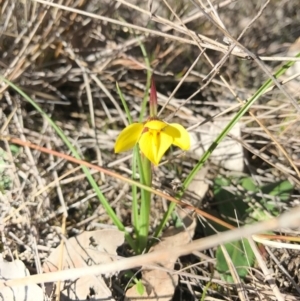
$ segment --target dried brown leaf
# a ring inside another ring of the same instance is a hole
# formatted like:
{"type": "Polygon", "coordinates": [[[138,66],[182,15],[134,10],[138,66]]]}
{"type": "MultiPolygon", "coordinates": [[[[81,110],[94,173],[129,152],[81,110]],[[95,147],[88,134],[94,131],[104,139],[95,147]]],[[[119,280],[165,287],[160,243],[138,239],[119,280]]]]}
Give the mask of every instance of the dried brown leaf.
{"type": "MultiPolygon", "coordinates": [[[[171,300],[178,283],[178,276],[165,270],[165,269],[172,270],[177,259],[176,255],[170,254],[169,259],[167,262],[160,261],[158,257],[157,262],[159,266],[156,270],[143,270],[142,275],[143,283],[146,289],[142,296],[138,293],[136,285],[129,289],[126,294],[126,300],[145,301],[151,300],[162,301],[166,301],[171,300]]],[[[167,248],[183,245],[189,243],[193,237],[196,225],[196,220],[192,217],[183,211],[179,211],[179,215],[182,220],[184,226],[180,228],[176,228],[168,229],[164,234],[161,241],[150,250],[150,252],[161,250],[167,248]]]]}
{"type": "MultiPolygon", "coordinates": [[[[44,301],[44,296],[42,288],[35,284],[31,284],[29,285],[23,286],[7,287],[1,288],[0,293],[0,299],[7,301],[13,301],[17,300],[20,301],[24,300],[29,301],[44,301]]],[[[23,262],[19,260],[15,260],[11,262],[4,261],[1,254],[0,256],[0,280],[5,280],[24,277],[30,275],[23,262]]]]}
{"type": "MultiPolygon", "coordinates": [[[[110,230],[87,231],[75,237],[69,239],[64,243],[63,252],[60,246],[53,251],[43,265],[44,272],[50,272],[57,271],[59,266],[60,258],[63,255],[62,269],[76,268],[111,262],[117,254],[116,250],[124,241],[124,234],[117,230],[110,230]]],[[[95,298],[100,297],[106,300],[114,300],[111,295],[111,292],[100,275],[84,276],[72,282],[65,282],[62,294],[63,300],[84,300],[93,292],[93,297],[95,298]]],[[[73,278],[71,274],[69,278],[73,278]]]]}

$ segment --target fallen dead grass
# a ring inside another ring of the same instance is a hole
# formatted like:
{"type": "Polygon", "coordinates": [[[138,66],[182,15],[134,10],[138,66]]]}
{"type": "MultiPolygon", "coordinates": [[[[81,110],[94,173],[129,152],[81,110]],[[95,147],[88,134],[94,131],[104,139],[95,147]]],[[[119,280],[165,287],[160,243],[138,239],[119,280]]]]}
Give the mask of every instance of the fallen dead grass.
{"type": "MultiPolygon", "coordinates": [[[[114,139],[127,121],[114,86],[117,81],[125,96],[134,119],[138,117],[141,101],[145,90],[147,69],[138,44],[144,44],[148,54],[159,94],[159,103],[166,108],[162,113],[163,118],[176,118],[191,128],[205,119],[226,111],[218,120],[228,118],[228,114],[236,112],[238,102],[249,98],[264,81],[271,76],[279,65],[300,50],[300,45],[295,42],[300,35],[298,1],[217,1],[211,4],[218,10],[219,19],[212,14],[212,5],[190,1],[121,1],[63,0],[58,3],[39,0],[18,1],[2,0],[1,7],[0,66],[2,75],[13,82],[40,104],[45,112],[55,120],[86,160],[107,167],[127,176],[131,176],[130,159],[113,154],[114,139]],[[230,45],[244,31],[234,50],[230,45]],[[293,43],[292,52],[287,51],[293,43]],[[229,45],[224,42],[225,36],[229,45]]],[[[3,254],[10,259],[16,255],[28,265],[33,274],[39,272],[37,262],[46,260],[50,249],[57,246],[60,241],[61,214],[67,213],[66,236],[72,236],[86,230],[107,227],[112,224],[78,167],[62,160],[26,147],[13,149],[4,140],[1,147],[8,153],[6,174],[11,181],[1,195],[1,203],[3,254]]],[[[251,109],[251,113],[242,119],[243,125],[241,143],[247,151],[245,172],[260,182],[269,183],[288,178],[296,187],[288,202],[278,209],[283,212],[299,205],[299,175],[296,170],[300,167],[299,83],[293,80],[266,93],[251,109]]],[[[278,300],[283,294],[287,300],[299,300],[299,252],[282,248],[267,248],[253,271],[242,285],[242,295],[238,287],[222,282],[217,274],[212,276],[211,267],[215,262],[213,248],[183,258],[178,263],[186,266],[185,270],[179,273],[180,281],[174,300],[193,300],[200,297],[208,283],[212,283],[207,291],[206,300],[238,300],[243,294],[245,300],[278,300]],[[267,275],[262,273],[266,267],[272,268],[274,285],[266,281],[267,275]]],[[[2,82],[1,88],[1,120],[2,134],[11,136],[62,152],[69,152],[43,117],[36,112],[14,91],[2,82]]],[[[100,187],[126,225],[130,228],[130,187],[95,171],[94,176],[100,187]]],[[[184,177],[196,162],[187,156],[180,168],[170,168],[167,164],[156,171],[155,183],[164,191],[175,177],[184,177]]],[[[228,173],[211,162],[208,183],[218,175],[228,173]]],[[[165,208],[164,202],[157,202],[153,209],[153,226],[165,208]]],[[[118,288],[112,288],[119,299],[126,284],[118,279],[118,288]]],[[[202,205],[209,209],[213,197],[210,190],[202,205]]],[[[299,230],[286,229],[288,234],[299,235],[299,230]]]]}

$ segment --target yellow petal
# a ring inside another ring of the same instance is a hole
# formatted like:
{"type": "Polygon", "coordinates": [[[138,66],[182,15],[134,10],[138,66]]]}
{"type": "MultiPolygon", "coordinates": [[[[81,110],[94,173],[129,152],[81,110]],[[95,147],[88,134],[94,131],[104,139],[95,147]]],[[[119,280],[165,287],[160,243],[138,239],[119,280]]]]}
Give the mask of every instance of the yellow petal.
{"type": "Polygon", "coordinates": [[[162,132],[159,133],[155,131],[149,131],[147,132],[142,134],[141,139],[140,137],[139,143],[140,149],[142,152],[153,164],[158,165],[163,156],[167,149],[171,146],[173,139],[172,137],[162,132]]]}
{"type": "Polygon", "coordinates": [[[189,134],[185,128],[179,124],[175,123],[171,123],[173,124],[170,124],[163,130],[164,132],[174,138],[172,144],[179,147],[183,150],[187,150],[190,149],[190,138],[189,134]]]}
{"type": "Polygon", "coordinates": [[[168,127],[168,124],[160,120],[153,120],[146,122],[145,127],[151,129],[151,130],[155,130],[159,131],[166,127],[167,125],[168,127]]]}
{"type": "Polygon", "coordinates": [[[115,153],[123,152],[129,150],[134,147],[134,146],[138,141],[142,133],[143,129],[143,124],[139,123],[133,123],[122,130],[118,137],[116,141],[114,151],[115,149],[115,153]]]}

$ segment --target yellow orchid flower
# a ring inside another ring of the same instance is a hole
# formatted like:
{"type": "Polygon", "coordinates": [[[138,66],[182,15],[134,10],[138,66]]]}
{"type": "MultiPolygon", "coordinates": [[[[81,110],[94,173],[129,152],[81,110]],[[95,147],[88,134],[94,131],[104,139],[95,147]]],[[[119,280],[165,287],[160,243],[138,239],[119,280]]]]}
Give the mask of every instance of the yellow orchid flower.
{"type": "Polygon", "coordinates": [[[164,154],[172,144],[179,147],[183,150],[188,150],[190,147],[190,136],[184,127],[176,123],[169,124],[163,121],[156,119],[148,120],[145,124],[139,123],[134,123],[126,127],[119,135],[115,144],[115,153],[126,151],[131,149],[138,143],[141,151],[153,164],[158,165],[164,154]]]}

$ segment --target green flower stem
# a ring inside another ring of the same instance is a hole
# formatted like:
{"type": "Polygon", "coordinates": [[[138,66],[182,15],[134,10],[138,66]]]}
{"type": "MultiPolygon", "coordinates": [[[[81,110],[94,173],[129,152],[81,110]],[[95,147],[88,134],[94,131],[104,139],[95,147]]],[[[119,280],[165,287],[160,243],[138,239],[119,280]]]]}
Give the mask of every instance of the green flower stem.
{"type": "MultiPolygon", "coordinates": [[[[132,206],[132,222],[134,229],[136,237],[140,236],[139,235],[139,227],[140,229],[139,222],[139,212],[138,208],[139,208],[138,202],[138,198],[137,191],[138,187],[134,185],[132,185],[132,199],[133,197],[132,206]]],[[[139,152],[139,148],[137,144],[134,148],[133,152],[132,169],[132,179],[135,180],[136,180],[136,171],[137,173],[136,166],[138,162],[138,167],[140,163],[138,161],[140,156],[139,152]]]]}
{"type": "MultiPolygon", "coordinates": [[[[149,230],[150,217],[151,201],[151,192],[142,189],[142,197],[140,213],[139,233],[138,238],[138,249],[139,253],[141,253],[145,251],[147,247],[148,236],[149,230]]],[[[151,187],[152,181],[152,176],[151,163],[146,157],[141,154],[142,158],[141,159],[141,181],[143,181],[143,184],[148,186],[151,187]]]]}

